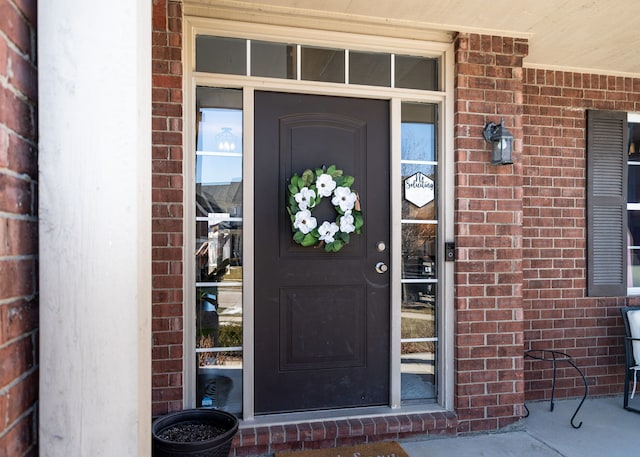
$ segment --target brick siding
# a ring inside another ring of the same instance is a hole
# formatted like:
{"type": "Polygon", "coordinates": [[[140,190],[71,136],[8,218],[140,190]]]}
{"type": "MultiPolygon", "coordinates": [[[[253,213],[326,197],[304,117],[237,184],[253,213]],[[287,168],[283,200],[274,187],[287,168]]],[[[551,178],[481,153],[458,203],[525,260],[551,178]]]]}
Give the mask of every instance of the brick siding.
{"type": "Polygon", "coordinates": [[[153,0],[152,72],[152,252],[152,316],[153,352],[152,357],[153,409],[153,416],[183,409],[183,274],[183,147],[182,35],[182,1],[162,0],[153,0]]]}
{"type": "Polygon", "coordinates": [[[36,130],[37,72],[35,62],[36,24],[36,2],[17,2],[6,0],[0,3],[0,456],[37,456],[37,418],[36,409],[38,386],[37,336],[38,330],[37,263],[38,243],[37,206],[37,134],[36,130]]]}
{"type": "MultiPolygon", "coordinates": [[[[621,394],[624,377],[624,333],[619,308],[625,305],[639,305],[640,300],[632,298],[590,298],[586,296],[586,109],[629,111],[640,112],[640,79],[525,68],[523,127],[524,140],[523,169],[523,300],[526,348],[551,349],[568,353],[584,371],[592,395],[621,394]]],[[[551,367],[548,363],[527,361],[525,373],[527,400],[550,398],[551,367]]],[[[581,396],[584,389],[582,380],[571,367],[565,364],[558,374],[555,394],[560,397],[581,396]]]]}
{"type": "Polygon", "coordinates": [[[521,418],[524,387],[523,376],[522,241],[522,62],[528,51],[527,40],[460,33],[455,40],[455,146],[456,162],[455,235],[457,251],[455,281],[456,336],[455,341],[455,408],[458,415],[460,432],[474,432],[505,427],[521,418]],[[500,118],[514,136],[514,165],[490,165],[490,150],[481,133],[487,122],[500,122],[500,118]]]}
{"type": "Polygon", "coordinates": [[[424,414],[396,415],[366,418],[304,422],[292,424],[241,428],[233,439],[231,457],[242,457],[271,455],[275,452],[280,452],[348,446],[383,440],[401,440],[407,438],[452,436],[456,434],[457,420],[454,413],[424,414]]]}

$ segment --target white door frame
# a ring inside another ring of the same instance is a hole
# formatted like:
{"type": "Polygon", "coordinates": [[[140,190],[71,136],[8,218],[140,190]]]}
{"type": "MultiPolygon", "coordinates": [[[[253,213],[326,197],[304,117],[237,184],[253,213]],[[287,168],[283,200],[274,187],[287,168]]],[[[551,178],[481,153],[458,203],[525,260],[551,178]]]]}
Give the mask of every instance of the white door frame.
{"type": "MultiPolygon", "coordinates": [[[[438,124],[438,158],[440,194],[438,225],[439,252],[443,252],[444,241],[453,241],[454,156],[453,151],[453,44],[439,43],[303,29],[210,19],[186,17],[184,24],[184,124],[188,133],[195,122],[195,87],[202,86],[243,89],[243,216],[243,244],[244,248],[243,281],[243,344],[246,349],[243,354],[243,421],[272,423],[275,418],[268,416],[254,418],[253,389],[253,316],[254,294],[253,236],[255,227],[253,200],[253,111],[255,91],[277,91],[390,100],[391,110],[391,169],[392,253],[401,252],[400,207],[401,197],[400,166],[400,108],[403,101],[438,104],[440,116],[438,124]],[[444,91],[426,91],[293,80],[281,80],[248,76],[195,73],[195,35],[208,35],[282,42],[290,42],[294,36],[296,43],[362,50],[441,57],[440,76],[444,91]]],[[[395,255],[391,264],[392,324],[391,333],[391,395],[389,407],[347,411],[349,415],[394,414],[402,412],[453,410],[453,347],[454,341],[453,262],[440,261],[438,291],[438,383],[439,388],[438,403],[402,407],[400,401],[400,307],[401,291],[399,255],[395,255]]],[[[195,170],[194,158],[190,152],[195,150],[194,134],[184,133],[184,194],[185,260],[184,277],[185,323],[195,322],[195,300],[193,264],[191,253],[195,252],[194,234],[194,174],[189,170],[195,170]]],[[[187,407],[195,406],[195,372],[195,359],[188,350],[196,338],[192,325],[184,325],[184,402],[187,407]]],[[[278,415],[278,422],[289,418],[304,419],[304,412],[291,415],[278,415]]],[[[339,417],[343,414],[339,409],[326,412],[327,417],[339,417]]],[[[325,413],[313,412],[313,418],[324,417],[325,413]]]]}

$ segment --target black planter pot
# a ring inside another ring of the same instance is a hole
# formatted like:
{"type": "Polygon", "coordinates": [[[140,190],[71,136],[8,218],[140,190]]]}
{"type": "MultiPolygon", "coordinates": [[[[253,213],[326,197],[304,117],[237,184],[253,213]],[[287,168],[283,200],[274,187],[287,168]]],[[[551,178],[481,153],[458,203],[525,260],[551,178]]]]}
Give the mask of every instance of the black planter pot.
{"type": "Polygon", "coordinates": [[[207,409],[191,409],[168,414],[160,417],[154,421],[152,427],[153,449],[153,457],[228,457],[233,438],[238,428],[238,419],[233,415],[224,411],[207,409]],[[186,442],[169,441],[158,436],[168,428],[182,424],[207,424],[223,431],[220,434],[209,440],[186,442]]]}

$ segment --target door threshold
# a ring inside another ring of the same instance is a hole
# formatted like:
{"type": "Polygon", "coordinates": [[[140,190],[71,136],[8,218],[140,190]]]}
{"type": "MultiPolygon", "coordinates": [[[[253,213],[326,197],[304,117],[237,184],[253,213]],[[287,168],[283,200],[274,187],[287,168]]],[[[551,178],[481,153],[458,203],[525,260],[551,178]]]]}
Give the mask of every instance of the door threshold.
{"type": "Polygon", "coordinates": [[[422,404],[416,404],[404,405],[398,408],[393,408],[386,406],[382,406],[320,410],[261,415],[245,420],[240,420],[240,428],[245,427],[268,426],[293,424],[331,420],[338,420],[379,417],[412,414],[426,414],[452,412],[445,409],[436,403],[424,403],[422,404]]]}

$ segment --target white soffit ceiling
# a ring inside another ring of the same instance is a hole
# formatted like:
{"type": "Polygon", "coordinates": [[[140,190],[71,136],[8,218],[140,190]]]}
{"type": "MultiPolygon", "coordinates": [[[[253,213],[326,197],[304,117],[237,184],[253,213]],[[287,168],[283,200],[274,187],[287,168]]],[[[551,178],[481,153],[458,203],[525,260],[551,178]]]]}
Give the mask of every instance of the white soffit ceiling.
{"type": "Polygon", "coordinates": [[[487,33],[498,35],[529,38],[529,55],[524,62],[527,67],[560,68],[606,74],[619,74],[640,75],[640,0],[388,0],[257,0],[245,2],[222,1],[228,5],[235,4],[257,7],[266,13],[273,12],[319,16],[326,15],[342,17],[347,20],[385,22],[389,25],[396,23],[422,29],[487,33]]]}

